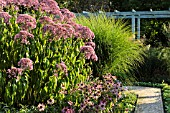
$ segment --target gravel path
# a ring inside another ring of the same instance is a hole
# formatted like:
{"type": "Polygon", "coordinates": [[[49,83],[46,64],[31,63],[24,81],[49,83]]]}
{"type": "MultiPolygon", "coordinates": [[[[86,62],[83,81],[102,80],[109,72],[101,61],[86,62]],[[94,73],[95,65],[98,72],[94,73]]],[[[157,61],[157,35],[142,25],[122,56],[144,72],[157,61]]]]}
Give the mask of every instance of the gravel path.
{"type": "Polygon", "coordinates": [[[134,86],[128,86],[129,91],[133,92],[137,94],[138,94],[137,107],[136,105],[135,113],[164,113],[162,100],[161,93],[161,89],[159,88],[146,87],[134,86]]]}

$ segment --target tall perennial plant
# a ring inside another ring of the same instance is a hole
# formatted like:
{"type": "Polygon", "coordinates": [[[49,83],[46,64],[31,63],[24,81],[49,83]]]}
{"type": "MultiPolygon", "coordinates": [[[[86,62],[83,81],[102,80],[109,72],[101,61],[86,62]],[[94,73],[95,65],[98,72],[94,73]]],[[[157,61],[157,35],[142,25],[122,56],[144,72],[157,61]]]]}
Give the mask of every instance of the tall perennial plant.
{"type": "MultiPolygon", "coordinates": [[[[70,92],[76,85],[78,83],[86,81],[92,72],[90,67],[91,63],[91,60],[98,60],[94,50],[95,45],[92,41],[94,38],[94,33],[87,27],[78,24],[73,21],[75,15],[67,9],[60,9],[57,3],[53,0],[40,0],[42,1],[34,0],[0,0],[0,5],[1,9],[0,16],[0,102],[3,102],[10,106],[20,107],[21,104],[26,105],[37,105],[39,110],[39,111],[43,111],[45,106],[44,103],[53,104],[55,99],[55,101],[58,105],[58,109],[63,108],[62,102],[67,96],[70,92]]],[[[70,96],[70,100],[72,99],[70,96]]]]}

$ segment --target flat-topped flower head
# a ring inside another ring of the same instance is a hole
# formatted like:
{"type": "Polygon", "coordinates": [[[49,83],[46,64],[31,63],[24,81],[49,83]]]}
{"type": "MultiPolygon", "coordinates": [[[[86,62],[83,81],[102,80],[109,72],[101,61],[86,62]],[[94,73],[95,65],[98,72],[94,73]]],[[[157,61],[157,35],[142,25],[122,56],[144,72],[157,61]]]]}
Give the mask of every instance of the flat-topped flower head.
{"type": "Polygon", "coordinates": [[[87,59],[91,59],[95,61],[99,60],[98,59],[98,58],[93,48],[94,47],[87,45],[89,46],[82,46],[80,49],[80,51],[85,53],[86,60],[87,59]]]}
{"type": "Polygon", "coordinates": [[[4,7],[7,5],[6,1],[2,0],[0,0],[0,8],[2,12],[3,8],[4,7]]]}
{"type": "Polygon", "coordinates": [[[12,68],[7,70],[8,78],[17,78],[17,75],[22,75],[22,71],[23,71],[21,68],[11,67],[12,68]]]}
{"type": "Polygon", "coordinates": [[[38,0],[13,0],[13,4],[20,6],[31,7],[36,6],[40,3],[39,2],[38,0]]]}
{"type": "Polygon", "coordinates": [[[96,46],[94,42],[85,42],[86,47],[87,46],[90,46],[94,48],[92,49],[95,49],[95,45],[96,46]]]}
{"type": "Polygon", "coordinates": [[[68,9],[64,8],[60,10],[62,14],[64,17],[64,21],[69,21],[76,17],[74,13],[70,12],[68,9]]]}
{"type": "Polygon", "coordinates": [[[70,25],[68,24],[62,24],[62,27],[65,28],[65,34],[64,32],[63,36],[64,39],[68,38],[72,38],[75,32],[74,28],[70,25]]]}
{"type": "Polygon", "coordinates": [[[44,17],[40,17],[39,22],[42,24],[55,24],[53,20],[49,17],[47,16],[42,16],[44,17]]]}
{"type": "Polygon", "coordinates": [[[13,16],[9,15],[9,13],[5,12],[0,12],[0,18],[3,18],[5,23],[8,24],[9,23],[9,19],[13,16]]]}
{"type": "Polygon", "coordinates": [[[36,28],[36,19],[33,17],[27,14],[19,14],[19,16],[17,18],[17,23],[20,24],[21,24],[21,28],[24,30],[32,29],[36,28]]]}
{"type": "Polygon", "coordinates": [[[20,31],[19,33],[15,35],[14,40],[16,43],[19,38],[21,44],[27,44],[25,45],[30,44],[28,40],[27,41],[28,38],[33,39],[34,37],[35,36],[27,31],[20,31]]]}
{"type": "MultiPolygon", "coordinates": [[[[87,41],[87,39],[91,41],[93,38],[94,40],[95,35],[94,34],[88,27],[80,25],[75,25],[75,29],[77,33],[78,32],[80,34],[81,34],[79,38],[86,39],[87,41]]],[[[76,35],[75,37],[77,37],[76,35]]]]}
{"type": "Polygon", "coordinates": [[[36,10],[40,10],[39,9],[44,12],[52,14],[56,14],[56,12],[60,10],[60,9],[57,2],[54,0],[42,0],[38,3],[40,4],[35,7],[34,7],[36,10]]]}
{"type": "Polygon", "coordinates": [[[24,70],[28,70],[26,69],[30,70],[33,70],[33,61],[28,58],[23,58],[18,62],[18,66],[19,66],[24,70]]]}

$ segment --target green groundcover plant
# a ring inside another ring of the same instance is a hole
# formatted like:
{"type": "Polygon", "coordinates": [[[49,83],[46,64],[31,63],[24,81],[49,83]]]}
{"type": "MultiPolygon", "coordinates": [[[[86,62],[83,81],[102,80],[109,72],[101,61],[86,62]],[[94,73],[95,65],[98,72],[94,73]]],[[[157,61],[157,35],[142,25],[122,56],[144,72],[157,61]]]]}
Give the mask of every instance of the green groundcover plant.
{"type": "Polygon", "coordinates": [[[91,67],[92,60],[97,62],[98,58],[95,52],[95,44],[92,40],[94,39],[94,34],[88,27],[80,25],[74,22],[75,15],[67,9],[60,9],[54,0],[25,0],[21,1],[13,0],[0,0],[1,11],[0,14],[0,112],[44,112],[61,113],[90,112],[94,111],[101,112],[114,112],[116,108],[121,107],[121,111],[125,111],[128,112],[132,107],[125,104],[122,108],[122,103],[119,107],[121,101],[125,96],[123,93],[122,83],[114,76],[110,74],[105,74],[99,79],[94,79],[90,76],[92,72],[91,67]]]}

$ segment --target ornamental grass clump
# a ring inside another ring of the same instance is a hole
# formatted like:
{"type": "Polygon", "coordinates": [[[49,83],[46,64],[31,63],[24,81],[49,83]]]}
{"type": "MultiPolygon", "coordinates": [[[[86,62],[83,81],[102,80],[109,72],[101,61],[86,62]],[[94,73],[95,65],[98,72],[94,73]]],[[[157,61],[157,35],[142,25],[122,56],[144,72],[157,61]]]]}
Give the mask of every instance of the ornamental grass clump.
{"type": "Polygon", "coordinates": [[[97,46],[96,45],[95,51],[98,57],[98,61],[93,63],[93,75],[96,76],[100,76],[106,73],[110,73],[118,75],[120,75],[119,80],[120,78],[127,81],[127,80],[132,78],[133,80],[133,69],[137,69],[136,68],[139,64],[137,63],[142,62],[143,62],[143,54],[144,56],[143,48],[142,44],[136,42],[133,38],[132,34],[129,28],[124,21],[115,19],[110,17],[106,17],[105,13],[101,14],[95,15],[89,14],[90,16],[87,18],[83,16],[79,16],[76,20],[77,23],[84,25],[88,27],[95,33],[95,37],[94,42],[97,46]]]}
{"type": "Polygon", "coordinates": [[[95,54],[94,45],[95,45],[92,41],[94,38],[94,33],[87,27],[78,24],[73,21],[75,15],[67,9],[60,9],[57,3],[53,0],[24,0],[20,1],[16,0],[0,0],[0,5],[1,9],[0,16],[0,103],[4,103],[8,105],[7,106],[19,108],[22,105],[32,105],[37,106],[36,109],[43,112],[46,108],[46,104],[51,105],[55,103],[59,104],[56,109],[61,112],[65,103],[64,104],[64,99],[69,98],[72,102],[72,98],[68,95],[71,89],[75,88],[78,83],[87,81],[92,72],[90,65],[92,60],[98,61],[97,55],[95,54]],[[82,51],[81,48],[85,47],[83,46],[88,46],[91,50],[82,51]]]}

